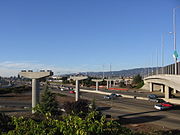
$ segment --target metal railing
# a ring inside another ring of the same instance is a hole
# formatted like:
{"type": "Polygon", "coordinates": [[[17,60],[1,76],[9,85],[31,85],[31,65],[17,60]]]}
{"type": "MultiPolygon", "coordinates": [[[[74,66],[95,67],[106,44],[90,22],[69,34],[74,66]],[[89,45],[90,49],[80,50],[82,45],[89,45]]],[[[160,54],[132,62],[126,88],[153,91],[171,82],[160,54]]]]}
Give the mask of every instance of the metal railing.
{"type": "MultiPolygon", "coordinates": [[[[175,75],[175,64],[171,64],[163,67],[154,68],[150,68],[147,70],[149,70],[147,74],[146,73],[145,77],[153,75],[162,74],[166,74],[175,75]]],[[[180,75],[180,62],[177,62],[176,66],[177,64],[177,75],[180,75]]]]}

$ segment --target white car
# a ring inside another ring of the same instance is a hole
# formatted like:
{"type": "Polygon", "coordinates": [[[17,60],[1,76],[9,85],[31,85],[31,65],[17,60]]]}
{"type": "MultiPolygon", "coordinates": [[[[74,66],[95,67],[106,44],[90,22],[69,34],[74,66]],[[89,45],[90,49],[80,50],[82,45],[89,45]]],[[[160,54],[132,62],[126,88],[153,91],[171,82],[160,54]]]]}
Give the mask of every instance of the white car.
{"type": "Polygon", "coordinates": [[[66,89],[62,87],[62,88],[59,89],[62,91],[64,91],[66,89]]]}
{"type": "Polygon", "coordinates": [[[155,109],[160,110],[166,110],[172,108],[168,106],[164,106],[160,104],[156,104],[154,107],[155,109]]]}

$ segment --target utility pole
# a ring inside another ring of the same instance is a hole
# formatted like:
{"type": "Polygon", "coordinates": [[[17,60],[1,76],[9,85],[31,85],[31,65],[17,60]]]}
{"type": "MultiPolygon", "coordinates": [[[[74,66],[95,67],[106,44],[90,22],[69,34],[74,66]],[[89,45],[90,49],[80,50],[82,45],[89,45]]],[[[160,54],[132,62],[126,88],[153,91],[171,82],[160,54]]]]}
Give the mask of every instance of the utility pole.
{"type": "Polygon", "coordinates": [[[177,74],[177,59],[178,55],[176,49],[176,9],[179,8],[180,8],[180,6],[178,7],[173,8],[173,28],[174,42],[174,54],[173,54],[175,65],[175,69],[174,70],[176,71],[174,72],[176,76],[177,74]]]}

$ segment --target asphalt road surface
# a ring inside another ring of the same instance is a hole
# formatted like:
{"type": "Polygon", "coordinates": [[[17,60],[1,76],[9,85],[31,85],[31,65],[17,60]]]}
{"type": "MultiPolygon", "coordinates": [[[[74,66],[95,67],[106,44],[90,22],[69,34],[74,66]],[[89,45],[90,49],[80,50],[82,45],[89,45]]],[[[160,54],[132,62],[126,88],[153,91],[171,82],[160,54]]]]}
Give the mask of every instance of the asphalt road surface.
{"type": "MultiPolygon", "coordinates": [[[[118,118],[123,121],[126,121],[127,124],[132,124],[149,123],[153,124],[166,128],[176,129],[180,129],[180,106],[177,106],[173,109],[164,111],[160,111],[153,108],[156,103],[148,101],[142,100],[133,99],[127,98],[118,97],[113,100],[104,99],[103,97],[104,95],[97,94],[93,93],[89,93],[81,92],[81,98],[88,99],[90,100],[95,99],[97,104],[100,105],[99,108],[100,109],[101,109],[103,113],[108,114],[115,118],[118,118]]],[[[63,93],[72,96],[76,96],[73,94],[69,94],[68,91],[62,91],[64,92],[58,91],[61,93],[63,93]]]]}
{"type": "MultiPolygon", "coordinates": [[[[122,122],[125,121],[129,124],[151,123],[162,127],[174,129],[180,129],[180,106],[176,106],[174,109],[163,111],[159,111],[154,109],[154,106],[156,103],[148,101],[127,98],[117,97],[116,99],[112,100],[108,100],[103,98],[104,95],[97,94],[93,93],[89,93],[81,92],[80,98],[91,100],[95,99],[97,104],[99,108],[98,109],[102,110],[103,113],[108,114],[115,118],[119,118],[122,122]]],[[[1,97],[0,104],[1,107],[2,105],[24,107],[24,106],[29,107],[31,106],[31,100],[23,100],[17,101],[10,100],[12,101],[4,100],[8,98],[9,97],[1,97]]],[[[69,91],[65,91],[55,90],[56,92],[65,94],[71,96],[75,97],[75,94],[70,94],[69,91]]]]}

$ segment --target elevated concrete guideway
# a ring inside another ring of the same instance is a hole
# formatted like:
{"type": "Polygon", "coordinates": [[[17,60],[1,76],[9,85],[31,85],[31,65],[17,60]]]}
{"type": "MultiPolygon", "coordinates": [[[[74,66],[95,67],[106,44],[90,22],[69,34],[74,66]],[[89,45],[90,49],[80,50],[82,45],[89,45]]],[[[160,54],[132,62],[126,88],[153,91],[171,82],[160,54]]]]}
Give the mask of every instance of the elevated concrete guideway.
{"type": "Polygon", "coordinates": [[[166,99],[170,98],[170,88],[174,90],[174,94],[175,93],[178,91],[180,91],[180,75],[172,75],[162,74],[158,74],[160,75],[155,75],[149,76],[145,78],[144,79],[145,84],[149,84],[150,90],[152,93],[153,91],[153,86],[154,84],[158,84],[161,85],[161,92],[165,92],[165,98],[168,98],[166,99]]]}
{"type": "Polygon", "coordinates": [[[50,72],[20,72],[19,74],[24,77],[32,79],[37,79],[47,77],[53,75],[52,72],[48,71],[50,72]]]}
{"type": "Polygon", "coordinates": [[[104,80],[102,79],[92,79],[93,82],[96,82],[96,91],[100,90],[99,89],[99,82],[102,82],[104,80]]]}
{"type": "MultiPolygon", "coordinates": [[[[50,70],[45,71],[47,72],[43,71],[44,72],[31,72],[33,71],[29,72],[23,71],[18,74],[21,76],[22,76],[26,78],[32,79],[32,108],[34,108],[39,102],[40,91],[39,90],[39,79],[44,78],[50,76],[54,75],[52,74],[54,73],[50,70]]],[[[32,112],[33,113],[35,113],[33,109],[32,112]]]]}
{"type": "Polygon", "coordinates": [[[89,78],[86,76],[70,76],[70,80],[71,79],[76,81],[76,94],[75,101],[78,101],[79,99],[79,81],[82,80],[89,78]]]}

